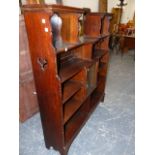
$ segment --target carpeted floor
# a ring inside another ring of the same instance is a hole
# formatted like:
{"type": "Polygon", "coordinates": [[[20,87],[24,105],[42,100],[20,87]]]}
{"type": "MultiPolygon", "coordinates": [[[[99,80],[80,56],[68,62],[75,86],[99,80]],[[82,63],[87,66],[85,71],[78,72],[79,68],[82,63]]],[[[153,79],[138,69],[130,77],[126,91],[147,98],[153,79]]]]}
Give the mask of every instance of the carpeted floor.
{"type": "MultiPolygon", "coordinates": [[[[111,54],[109,69],[107,80],[106,91],[106,95],[104,103],[101,102],[99,106],[96,109],[71,146],[69,151],[69,155],[134,155],[135,153],[135,99],[135,83],[134,74],[135,76],[133,51],[128,52],[130,53],[124,55],[122,58],[120,54],[111,54]]],[[[47,150],[44,145],[44,141],[40,119],[39,113],[24,123],[20,125],[20,130],[19,134],[20,138],[20,147],[19,149],[20,155],[59,155],[59,153],[51,148],[50,150],[47,150]]]]}

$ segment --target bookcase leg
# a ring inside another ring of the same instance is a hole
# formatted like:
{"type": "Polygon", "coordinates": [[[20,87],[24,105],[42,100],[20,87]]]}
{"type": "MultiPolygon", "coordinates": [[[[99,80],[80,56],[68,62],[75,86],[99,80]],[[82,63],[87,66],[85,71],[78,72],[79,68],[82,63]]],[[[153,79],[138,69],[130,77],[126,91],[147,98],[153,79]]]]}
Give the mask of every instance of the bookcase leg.
{"type": "Polygon", "coordinates": [[[63,149],[63,150],[60,151],[60,154],[63,155],[67,155],[68,154],[68,150],[63,149]]]}
{"type": "Polygon", "coordinates": [[[50,145],[48,145],[45,143],[46,148],[49,150],[50,149],[50,145]]]}
{"type": "Polygon", "coordinates": [[[101,99],[101,102],[104,102],[105,93],[104,95],[101,99]]]}

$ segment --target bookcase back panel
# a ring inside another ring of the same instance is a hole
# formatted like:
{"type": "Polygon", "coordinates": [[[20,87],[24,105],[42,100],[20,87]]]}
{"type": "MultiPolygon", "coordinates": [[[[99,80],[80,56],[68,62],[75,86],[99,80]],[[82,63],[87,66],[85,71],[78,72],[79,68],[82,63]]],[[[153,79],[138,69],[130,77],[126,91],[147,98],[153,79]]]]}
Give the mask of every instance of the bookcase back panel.
{"type": "Polygon", "coordinates": [[[63,41],[73,43],[78,42],[79,30],[80,29],[79,24],[79,20],[78,20],[80,16],[80,14],[70,13],[68,14],[60,14],[60,16],[62,20],[62,26],[61,33],[63,41]]]}
{"type": "Polygon", "coordinates": [[[90,44],[86,44],[83,46],[82,53],[82,57],[85,59],[91,59],[92,57],[92,46],[94,45],[90,44]]]}
{"type": "Polygon", "coordinates": [[[84,34],[87,35],[92,36],[96,36],[100,35],[101,27],[101,17],[100,16],[92,15],[86,15],[86,17],[84,21],[84,34]]]}
{"type": "Polygon", "coordinates": [[[74,55],[78,58],[84,59],[88,59],[91,60],[92,58],[92,46],[94,46],[90,43],[86,43],[88,44],[84,44],[84,45],[74,49],[73,52],[74,50],[74,55]]]}
{"type": "Polygon", "coordinates": [[[86,73],[86,69],[85,68],[80,71],[82,72],[80,72],[73,77],[73,80],[75,80],[81,83],[82,85],[81,89],[78,95],[78,97],[80,97],[83,101],[86,97],[86,90],[87,92],[86,87],[87,77],[86,73]]]}
{"type": "Polygon", "coordinates": [[[84,67],[81,71],[72,78],[73,80],[78,81],[81,83],[82,83],[83,87],[84,86],[86,85],[87,77],[86,79],[87,73],[86,75],[86,70],[84,67]]]}
{"type": "Polygon", "coordinates": [[[71,51],[67,51],[69,52],[65,52],[61,54],[60,54],[57,56],[59,65],[61,67],[66,64],[72,61],[75,57],[74,53],[71,51]]]}

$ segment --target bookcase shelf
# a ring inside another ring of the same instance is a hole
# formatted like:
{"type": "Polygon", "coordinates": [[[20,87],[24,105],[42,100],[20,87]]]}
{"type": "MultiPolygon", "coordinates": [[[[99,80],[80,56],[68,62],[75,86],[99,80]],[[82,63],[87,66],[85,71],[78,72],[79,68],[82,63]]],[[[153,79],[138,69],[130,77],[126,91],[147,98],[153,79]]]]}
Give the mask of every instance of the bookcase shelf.
{"type": "Polygon", "coordinates": [[[75,48],[81,46],[85,44],[94,43],[98,41],[98,39],[105,38],[106,36],[107,35],[103,35],[98,37],[93,37],[84,35],[79,37],[78,36],[77,42],[72,43],[61,41],[63,40],[58,40],[55,45],[54,47],[55,47],[57,55],[58,54],[64,52],[66,52],[75,48]]]}
{"type": "Polygon", "coordinates": [[[79,71],[85,67],[88,68],[92,65],[93,65],[94,61],[87,60],[76,58],[74,58],[68,62],[61,67],[59,73],[60,78],[62,83],[70,78],[79,72],[81,72],[79,71]]]}
{"type": "Polygon", "coordinates": [[[62,83],[70,78],[81,70],[84,66],[84,62],[82,60],[78,59],[74,58],[76,59],[73,59],[69,62],[60,68],[59,75],[62,83]]]}
{"type": "Polygon", "coordinates": [[[64,125],[71,117],[79,108],[82,104],[82,101],[79,100],[74,98],[75,97],[71,98],[68,102],[65,103],[64,108],[64,125]]]}
{"type": "Polygon", "coordinates": [[[72,142],[92,113],[100,101],[104,99],[105,91],[106,75],[108,68],[109,52],[108,48],[109,36],[108,28],[111,15],[106,13],[93,13],[83,9],[59,5],[41,5],[27,5],[23,6],[22,10],[24,14],[25,21],[28,37],[33,71],[37,94],[44,137],[46,148],[52,147],[57,150],[63,155],[66,155],[72,142]],[[83,16],[82,26],[84,30],[81,36],[79,30],[79,18],[83,16]]]}
{"type": "Polygon", "coordinates": [[[66,81],[68,82],[64,83],[63,90],[63,94],[62,92],[63,96],[63,98],[62,96],[63,100],[63,104],[69,99],[78,91],[79,91],[82,86],[82,84],[76,81],[70,80],[71,81],[66,81]]]}
{"type": "Polygon", "coordinates": [[[82,127],[84,123],[85,123],[88,118],[88,113],[89,109],[88,108],[89,101],[88,98],[76,112],[72,118],[66,123],[64,127],[65,131],[65,141],[66,145],[71,143],[72,139],[76,136],[82,127]]]}

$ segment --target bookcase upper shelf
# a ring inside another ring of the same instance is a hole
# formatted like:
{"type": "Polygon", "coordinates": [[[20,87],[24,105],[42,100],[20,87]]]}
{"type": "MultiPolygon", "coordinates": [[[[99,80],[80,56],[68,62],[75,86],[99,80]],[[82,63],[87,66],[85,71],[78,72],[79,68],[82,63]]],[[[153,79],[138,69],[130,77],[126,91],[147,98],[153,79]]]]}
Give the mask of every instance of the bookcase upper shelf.
{"type": "Polygon", "coordinates": [[[55,48],[57,54],[64,52],[66,52],[73,49],[83,45],[85,44],[94,43],[98,42],[99,40],[104,38],[110,35],[111,34],[107,34],[105,35],[101,35],[96,37],[86,36],[87,35],[81,36],[79,37],[78,42],[72,43],[60,41],[57,42],[55,48]]]}

